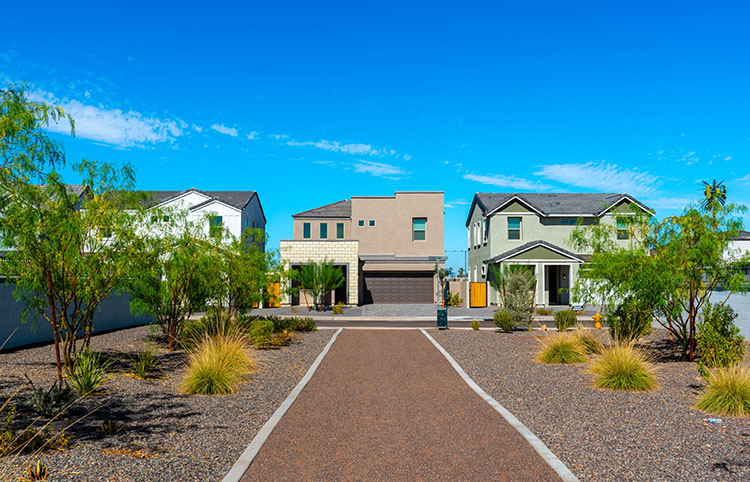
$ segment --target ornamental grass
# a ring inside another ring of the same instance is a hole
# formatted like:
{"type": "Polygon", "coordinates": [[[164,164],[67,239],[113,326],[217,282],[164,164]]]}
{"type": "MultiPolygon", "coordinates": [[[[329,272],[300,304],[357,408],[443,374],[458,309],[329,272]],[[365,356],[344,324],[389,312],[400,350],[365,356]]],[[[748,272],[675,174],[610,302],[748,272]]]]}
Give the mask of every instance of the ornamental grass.
{"type": "Polygon", "coordinates": [[[249,352],[249,343],[247,337],[235,335],[218,335],[213,337],[206,337],[190,352],[187,371],[183,384],[183,389],[187,392],[193,394],[225,394],[234,392],[244,377],[255,369],[256,365],[249,352]]]}
{"type": "Polygon", "coordinates": [[[646,359],[642,352],[629,344],[618,344],[603,348],[600,358],[593,362],[591,370],[596,376],[594,383],[597,388],[612,390],[635,391],[647,391],[656,387],[656,381],[653,367],[646,359]]]}
{"type": "Polygon", "coordinates": [[[746,367],[733,366],[726,368],[717,368],[711,371],[708,380],[709,385],[699,397],[696,408],[709,412],[724,415],[742,417],[750,415],[750,373],[746,367]]]}
{"type": "Polygon", "coordinates": [[[575,337],[564,333],[559,333],[549,336],[542,340],[542,348],[536,358],[536,361],[547,364],[569,364],[586,362],[587,360],[582,348],[575,337]]]}

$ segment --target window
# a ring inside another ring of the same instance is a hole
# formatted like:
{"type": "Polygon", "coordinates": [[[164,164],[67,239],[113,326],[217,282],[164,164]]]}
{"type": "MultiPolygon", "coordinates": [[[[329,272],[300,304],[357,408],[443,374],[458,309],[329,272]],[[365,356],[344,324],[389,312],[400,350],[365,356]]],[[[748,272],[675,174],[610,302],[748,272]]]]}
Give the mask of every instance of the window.
{"type": "Polygon", "coordinates": [[[576,219],[578,218],[561,218],[560,223],[562,225],[576,225],[578,220],[576,219]]]}
{"type": "Polygon", "coordinates": [[[311,237],[311,224],[308,222],[304,223],[303,224],[303,238],[306,239],[310,239],[311,237]]]}
{"type": "Polygon", "coordinates": [[[483,264],[481,267],[481,275],[483,279],[486,275],[486,265],[483,264]]]}
{"type": "Polygon", "coordinates": [[[320,239],[327,239],[327,223],[321,223],[320,226],[320,239]]]}
{"type": "Polygon", "coordinates": [[[337,239],[343,239],[344,237],[344,223],[337,223],[336,228],[336,235],[337,239]]]}
{"type": "Polygon", "coordinates": [[[223,216],[209,216],[209,232],[210,236],[215,237],[220,237],[222,233],[223,229],[223,216]]]}
{"type": "Polygon", "coordinates": [[[426,224],[427,218],[413,218],[412,222],[413,230],[413,241],[419,241],[426,240],[426,224]]]}
{"type": "Polygon", "coordinates": [[[487,242],[489,227],[489,218],[488,218],[484,220],[484,235],[483,240],[486,245],[487,242]]]}
{"type": "Polygon", "coordinates": [[[624,220],[618,219],[617,222],[617,239],[620,240],[625,240],[629,239],[628,225],[627,224],[624,220]]]}
{"type": "Polygon", "coordinates": [[[508,240],[521,240],[521,219],[523,218],[517,217],[508,217],[508,240]]]}
{"type": "Polygon", "coordinates": [[[374,227],[375,225],[375,221],[373,220],[369,220],[369,225],[370,227],[374,227]]]}
{"type": "Polygon", "coordinates": [[[365,224],[364,220],[358,220],[358,226],[363,227],[365,224]]]}

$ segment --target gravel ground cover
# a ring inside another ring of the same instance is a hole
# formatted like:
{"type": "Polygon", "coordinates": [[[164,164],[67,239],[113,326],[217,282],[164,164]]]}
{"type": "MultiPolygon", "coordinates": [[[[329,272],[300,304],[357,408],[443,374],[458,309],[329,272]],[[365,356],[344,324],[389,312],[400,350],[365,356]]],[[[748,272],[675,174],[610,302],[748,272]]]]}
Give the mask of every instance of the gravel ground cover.
{"type": "Polygon", "coordinates": [[[588,365],[543,365],[532,361],[540,345],[536,334],[520,332],[508,334],[485,331],[433,331],[429,332],[480,386],[509,410],[532,431],[583,481],[750,481],[750,419],[722,417],[722,423],[708,423],[703,420],[713,416],[692,408],[704,383],[692,363],[664,361],[672,356],[664,351],[666,333],[661,329],[646,340],[658,371],[659,389],[645,393],[626,393],[597,390],[593,386],[593,375],[587,373],[588,365]]]}
{"type": "MultiPolygon", "coordinates": [[[[162,344],[157,344],[161,365],[158,379],[145,381],[132,378],[124,373],[130,370],[128,355],[147,342],[150,334],[150,327],[138,327],[96,336],[92,340],[92,349],[105,353],[114,360],[113,369],[120,371],[105,387],[107,393],[84,400],[72,408],[71,420],[97,407],[103,406],[67,431],[73,437],[67,450],[45,453],[42,459],[49,467],[51,481],[150,481],[161,480],[204,481],[221,480],[256,433],[296,385],[333,334],[331,330],[298,334],[296,343],[280,349],[252,351],[259,368],[235,394],[218,396],[187,395],[181,392],[180,387],[186,357],[183,351],[169,353],[162,344]],[[121,429],[115,434],[102,434],[98,430],[103,419],[117,420],[121,429]]],[[[54,351],[51,345],[0,354],[0,404],[28,377],[38,386],[49,386],[55,379],[54,351]]],[[[31,391],[27,388],[15,398],[21,422],[29,414],[20,403],[31,391]]]]}

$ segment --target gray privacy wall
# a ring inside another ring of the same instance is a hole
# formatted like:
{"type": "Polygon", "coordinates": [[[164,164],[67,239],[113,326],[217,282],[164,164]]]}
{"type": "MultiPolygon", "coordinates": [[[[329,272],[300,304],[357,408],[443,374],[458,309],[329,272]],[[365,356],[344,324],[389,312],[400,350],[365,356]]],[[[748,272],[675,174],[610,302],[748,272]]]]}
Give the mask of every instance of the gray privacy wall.
{"type": "MultiPolygon", "coordinates": [[[[49,343],[53,342],[52,325],[43,318],[39,317],[33,321],[29,318],[25,324],[21,324],[21,315],[24,309],[23,303],[15,301],[13,297],[14,285],[0,284],[0,346],[10,336],[14,329],[18,328],[5,345],[4,350],[36,343],[49,343]]],[[[151,317],[137,317],[130,313],[129,294],[113,295],[101,303],[99,312],[94,316],[94,331],[99,332],[147,324],[151,322],[151,317]]]]}
{"type": "MultiPolygon", "coordinates": [[[[736,293],[729,296],[728,304],[736,311],[739,316],[735,321],[735,323],[740,329],[742,334],[746,340],[750,340],[750,293],[736,293]]],[[[712,297],[712,302],[720,302],[726,295],[725,293],[717,292],[712,297]]]]}

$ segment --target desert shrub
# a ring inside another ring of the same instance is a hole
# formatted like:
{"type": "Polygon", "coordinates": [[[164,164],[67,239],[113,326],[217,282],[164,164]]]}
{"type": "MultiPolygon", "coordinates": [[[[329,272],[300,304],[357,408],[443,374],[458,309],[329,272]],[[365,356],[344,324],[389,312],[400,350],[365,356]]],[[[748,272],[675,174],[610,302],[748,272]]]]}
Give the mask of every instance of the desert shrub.
{"type": "Polygon", "coordinates": [[[530,330],[532,306],[533,306],[533,292],[535,277],[533,270],[523,269],[509,271],[505,276],[505,310],[511,314],[515,326],[520,326],[524,325],[530,330]]]}
{"type": "Polygon", "coordinates": [[[711,372],[708,379],[709,384],[697,401],[696,408],[709,412],[725,415],[742,417],[750,415],[750,373],[746,368],[738,366],[718,367],[711,372]]]}
{"type": "Polygon", "coordinates": [[[248,328],[251,322],[255,318],[242,315],[234,317],[230,317],[225,310],[221,309],[212,308],[207,311],[205,316],[198,320],[188,321],[184,323],[178,339],[182,348],[189,349],[202,341],[205,337],[209,337],[221,335],[228,336],[241,336],[248,328]]]}
{"type": "Polygon", "coordinates": [[[273,325],[273,333],[279,333],[284,331],[297,332],[302,332],[315,331],[317,327],[313,319],[309,317],[289,317],[267,316],[256,316],[252,317],[248,317],[248,321],[247,326],[250,327],[257,320],[265,320],[270,321],[273,325]]]}
{"type": "Polygon", "coordinates": [[[575,337],[562,333],[547,336],[542,342],[542,348],[537,356],[536,361],[547,364],[569,364],[586,362],[586,358],[581,347],[575,337]]]}
{"type": "Polygon", "coordinates": [[[78,397],[76,391],[74,390],[63,381],[55,381],[48,390],[41,387],[35,387],[32,382],[32,394],[28,402],[28,407],[43,417],[53,418],[64,412],[75,402],[78,397]]]}
{"type": "Polygon", "coordinates": [[[630,343],[636,341],[641,337],[647,335],[651,332],[651,323],[653,318],[650,310],[647,304],[633,297],[626,299],[623,303],[618,306],[614,312],[609,318],[609,324],[610,334],[616,343],[630,343]]]}
{"type": "Polygon", "coordinates": [[[594,335],[585,330],[580,325],[576,331],[576,338],[580,346],[583,350],[585,354],[599,354],[603,351],[604,347],[601,341],[594,335]]]}
{"type": "Polygon", "coordinates": [[[474,330],[479,330],[480,326],[480,322],[476,320],[475,320],[471,322],[471,328],[474,330]]]}
{"type": "Polygon", "coordinates": [[[145,346],[136,350],[135,356],[131,357],[131,364],[133,368],[133,375],[137,378],[144,380],[149,378],[153,378],[157,375],[155,373],[160,364],[159,360],[154,349],[149,346],[145,346]]]}
{"type": "Polygon", "coordinates": [[[278,333],[274,333],[270,339],[265,346],[274,347],[279,347],[288,345],[292,343],[295,339],[295,335],[293,331],[288,330],[284,330],[278,333]]]}
{"type": "Polygon", "coordinates": [[[28,465],[24,468],[23,475],[18,479],[24,482],[41,481],[47,481],[49,475],[47,466],[38,459],[35,465],[28,465]]]}
{"type": "Polygon", "coordinates": [[[91,351],[78,353],[74,359],[73,367],[67,371],[68,378],[73,388],[83,397],[96,394],[97,390],[114,376],[107,373],[107,369],[111,366],[112,361],[101,356],[101,354],[91,351]]]}
{"type": "Polygon", "coordinates": [[[109,434],[113,434],[117,433],[123,429],[117,420],[107,418],[101,421],[100,425],[97,429],[98,433],[109,434]]]}
{"type": "Polygon", "coordinates": [[[64,434],[64,430],[56,434],[51,434],[51,427],[47,426],[42,429],[39,429],[29,426],[24,429],[19,429],[15,428],[14,423],[16,412],[16,407],[12,406],[8,411],[0,428],[0,457],[10,455],[14,455],[26,452],[34,452],[44,449],[63,449],[67,447],[71,437],[64,434]]]}
{"type": "Polygon", "coordinates": [[[575,325],[577,320],[575,311],[570,310],[562,310],[554,313],[554,320],[556,328],[561,332],[565,332],[569,328],[575,325]]]}
{"type": "Polygon", "coordinates": [[[507,311],[503,310],[497,310],[493,316],[494,322],[498,328],[505,332],[511,332],[515,326],[514,320],[512,314],[507,311]]]}
{"type": "Polygon", "coordinates": [[[456,307],[460,307],[464,305],[464,300],[461,298],[460,293],[449,293],[449,298],[448,296],[447,302],[448,306],[456,307]]]}
{"type": "Polygon", "coordinates": [[[653,367],[647,362],[642,352],[627,344],[621,344],[608,347],[603,350],[599,359],[595,360],[590,371],[596,375],[594,383],[596,387],[610,390],[643,391],[650,390],[656,386],[653,367]]]}
{"type": "Polygon", "coordinates": [[[188,368],[183,383],[183,389],[187,392],[193,394],[223,394],[233,392],[242,379],[255,368],[255,364],[247,350],[248,342],[246,338],[241,336],[228,336],[221,335],[214,337],[205,337],[189,354],[188,368]]]}
{"type": "Polygon", "coordinates": [[[252,321],[249,328],[248,333],[251,341],[256,347],[265,346],[267,347],[272,338],[274,333],[274,325],[273,321],[267,319],[259,318],[252,321]]]}
{"type": "Polygon", "coordinates": [[[291,331],[300,332],[307,332],[316,331],[317,327],[315,322],[313,318],[307,317],[296,317],[290,319],[289,327],[287,328],[291,331]]]}
{"type": "Polygon", "coordinates": [[[332,308],[333,314],[337,315],[342,314],[343,314],[344,309],[343,304],[342,302],[337,302],[332,308]]]}
{"type": "Polygon", "coordinates": [[[549,315],[552,313],[552,309],[550,308],[539,307],[535,309],[536,314],[541,315],[549,315]]]}
{"type": "Polygon", "coordinates": [[[739,329],[734,322],[738,315],[729,305],[707,304],[704,310],[702,319],[698,324],[698,336],[696,340],[702,363],[709,368],[720,367],[728,367],[738,364],[744,359],[745,351],[745,343],[739,329]]]}

